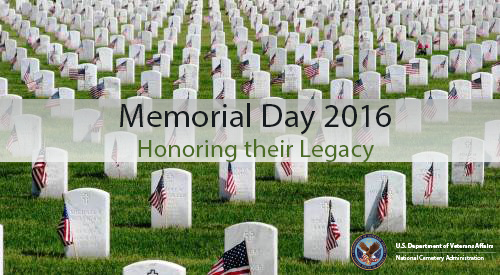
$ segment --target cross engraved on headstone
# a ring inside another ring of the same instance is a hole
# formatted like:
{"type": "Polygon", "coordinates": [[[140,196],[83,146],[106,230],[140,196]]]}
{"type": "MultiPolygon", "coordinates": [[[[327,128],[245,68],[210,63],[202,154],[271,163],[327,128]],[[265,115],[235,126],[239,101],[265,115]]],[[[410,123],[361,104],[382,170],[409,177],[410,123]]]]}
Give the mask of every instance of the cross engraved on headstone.
{"type": "Polygon", "coordinates": [[[152,269],[145,275],[158,275],[158,273],[153,269],[152,269]]]}
{"type": "Polygon", "coordinates": [[[81,196],[81,198],[84,204],[88,204],[89,197],[88,193],[83,193],[81,196]]]}

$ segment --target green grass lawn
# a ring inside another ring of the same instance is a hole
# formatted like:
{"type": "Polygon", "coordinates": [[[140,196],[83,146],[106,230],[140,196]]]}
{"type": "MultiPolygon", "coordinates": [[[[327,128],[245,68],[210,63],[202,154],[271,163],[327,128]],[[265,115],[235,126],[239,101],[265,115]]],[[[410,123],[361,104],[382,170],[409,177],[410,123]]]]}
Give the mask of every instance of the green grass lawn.
{"type": "Polygon", "coordinates": [[[364,232],[364,174],[381,169],[390,169],[407,174],[407,231],[403,233],[378,233],[388,246],[388,258],[381,271],[392,272],[469,272],[477,274],[492,273],[498,266],[498,257],[494,254],[484,254],[486,261],[448,262],[421,261],[416,263],[395,261],[396,251],[409,251],[395,248],[396,242],[410,242],[416,244],[437,244],[451,242],[463,244],[487,243],[495,245],[495,250],[499,244],[498,195],[497,190],[500,174],[497,170],[487,169],[484,187],[449,185],[449,208],[411,206],[411,163],[341,164],[311,163],[309,167],[310,174],[308,183],[280,183],[274,180],[273,163],[257,163],[256,204],[238,203],[222,203],[218,197],[218,165],[214,163],[139,163],[137,180],[109,180],[103,173],[103,163],[71,163],[69,169],[69,189],[88,187],[99,188],[111,194],[111,256],[107,259],[92,260],[86,259],[64,259],[62,246],[55,231],[62,209],[62,200],[36,199],[31,197],[30,165],[26,163],[1,164],[0,175],[0,223],[4,225],[5,267],[7,273],[67,274],[71,273],[118,274],[125,265],[145,259],[161,259],[177,263],[186,267],[189,274],[204,274],[223,252],[224,228],[240,222],[257,221],[273,225],[278,229],[279,263],[280,274],[310,274],[360,271],[354,264],[324,263],[305,260],[303,256],[303,202],[314,197],[333,196],[345,199],[351,203],[351,242],[364,232]],[[193,224],[191,229],[150,229],[150,208],[147,201],[150,190],[150,172],[165,167],[177,167],[193,173],[193,224]]]}
{"type": "MultiPolygon", "coordinates": [[[[218,163],[139,163],[137,180],[110,180],[103,174],[103,163],[71,163],[69,169],[69,190],[84,187],[98,188],[111,193],[111,256],[107,259],[64,259],[62,246],[55,231],[62,211],[62,200],[38,199],[30,197],[31,186],[30,163],[0,163],[0,224],[4,224],[5,272],[25,274],[119,274],[124,266],[144,259],[159,259],[174,262],[186,267],[189,274],[204,274],[223,252],[224,228],[240,222],[257,221],[278,227],[279,263],[279,274],[315,274],[352,273],[361,271],[353,264],[323,263],[305,260],[303,256],[303,202],[314,197],[333,196],[345,199],[351,203],[351,242],[364,232],[364,175],[373,171],[385,169],[399,171],[407,175],[407,232],[398,234],[388,233],[377,234],[387,243],[388,259],[380,271],[395,273],[461,273],[490,274],[498,270],[499,258],[494,254],[485,254],[486,261],[435,262],[431,261],[413,262],[395,261],[396,243],[435,244],[453,242],[463,244],[488,243],[498,247],[499,243],[499,206],[497,188],[500,181],[500,170],[486,169],[485,186],[449,186],[449,208],[433,208],[411,205],[411,163],[356,163],[348,164],[309,163],[309,180],[307,184],[281,183],[274,180],[273,163],[257,163],[256,204],[221,202],[218,197],[218,163]],[[175,167],[188,170],[193,174],[193,225],[191,229],[150,229],[150,208],[147,201],[150,190],[150,172],[167,167],[175,167]]],[[[187,29],[187,14],[171,66],[171,77],[163,80],[163,98],[172,98],[172,82],[176,80],[187,29]]],[[[235,47],[228,17],[223,15],[226,42],[232,62],[233,77],[237,82],[237,98],[245,98],[238,87],[246,80],[239,74],[235,47]]],[[[34,98],[21,81],[20,73],[11,71],[9,63],[0,63],[0,76],[9,79],[9,93],[18,94],[26,98],[34,98]]],[[[430,79],[428,86],[408,87],[406,94],[387,94],[382,88],[382,98],[398,98],[406,96],[422,98],[424,92],[430,89],[448,90],[448,81],[430,79]]],[[[200,58],[200,87],[198,98],[212,98],[211,62],[200,58]]],[[[27,47],[29,57],[35,56],[41,60],[40,68],[57,71],[57,67],[46,65],[46,56],[36,56],[33,50],[7,25],[2,23],[2,29],[10,32],[11,38],[18,39],[18,46],[27,47]]],[[[140,73],[149,67],[136,67],[136,85],[122,85],[122,98],[133,96],[139,87],[140,73]]],[[[210,49],[210,28],[203,24],[201,57],[210,49]]],[[[60,78],[56,71],[56,87],[68,87],[76,89],[76,81],[60,78]]],[[[329,85],[311,85],[304,79],[303,88],[315,88],[323,91],[323,98],[329,98],[329,85]]],[[[273,86],[270,95],[296,99],[296,93],[282,93],[280,87],[273,86]]],[[[147,53],[147,59],[157,52],[157,40],[162,38],[163,32],[159,30],[159,38],[154,40],[152,51],[147,53]]],[[[245,17],[245,24],[249,29],[249,39],[255,40],[254,31],[250,29],[249,20],[245,17]]],[[[449,81],[456,79],[470,79],[470,75],[450,75],[449,81]]],[[[261,70],[268,70],[268,58],[262,56],[261,70]]],[[[90,98],[88,92],[76,92],[76,98],[90,98]]],[[[357,80],[357,45],[355,45],[354,69],[357,80]]],[[[261,53],[260,44],[254,42],[254,53],[261,53]]],[[[204,0],[204,15],[208,15],[208,3],[204,0]]],[[[485,65],[482,71],[491,72],[490,63],[485,65]]],[[[293,63],[293,53],[288,53],[288,63],[293,63]]],[[[384,73],[385,67],[378,65],[377,72],[384,73]]],[[[111,73],[99,73],[98,77],[115,75],[111,73]]],[[[279,45],[283,46],[285,38],[279,38],[279,45]]],[[[331,71],[330,78],[334,79],[335,74],[331,71]]]]}

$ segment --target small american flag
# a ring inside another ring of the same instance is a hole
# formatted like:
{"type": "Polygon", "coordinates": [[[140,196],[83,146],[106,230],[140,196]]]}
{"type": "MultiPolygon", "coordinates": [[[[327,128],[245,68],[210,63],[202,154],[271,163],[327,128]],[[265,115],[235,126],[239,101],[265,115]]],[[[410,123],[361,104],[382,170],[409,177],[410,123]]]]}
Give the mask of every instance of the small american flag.
{"type": "Polygon", "coordinates": [[[263,34],[263,29],[262,26],[258,32],[257,32],[255,36],[256,40],[256,41],[260,41],[263,34]]]}
{"type": "Polygon", "coordinates": [[[117,37],[111,41],[108,45],[108,48],[115,49],[118,41],[118,37],[117,37]]]}
{"type": "Polygon", "coordinates": [[[271,79],[271,85],[276,85],[285,83],[285,75],[283,71],[282,73],[281,73],[275,77],[276,78],[271,79]]]}
{"type": "Polygon", "coordinates": [[[224,99],[225,97],[225,83],[223,80],[222,83],[223,85],[221,90],[218,95],[217,95],[215,99],[224,99]]]}
{"type": "Polygon", "coordinates": [[[327,34],[326,33],[326,38],[327,40],[331,40],[332,36],[332,34],[333,28],[329,28],[327,34]]]}
{"type": "Polygon", "coordinates": [[[380,47],[376,49],[376,54],[377,56],[381,56],[385,55],[386,51],[384,46],[380,47]]]}
{"type": "Polygon", "coordinates": [[[26,70],[24,74],[23,79],[25,83],[26,84],[31,82],[34,80],[31,77],[30,73],[31,69],[30,69],[31,67],[29,63],[27,70],[26,68],[26,70]]]}
{"type": "Polygon", "coordinates": [[[84,49],[83,43],[81,42],[79,46],[76,50],[75,53],[78,54],[78,55],[83,53],[84,49]]]}
{"type": "Polygon", "coordinates": [[[244,241],[239,244],[224,253],[220,259],[213,265],[207,275],[240,275],[251,274],[250,266],[248,258],[248,254],[246,246],[246,241],[244,241]]]}
{"type": "Polygon", "coordinates": [[[236,193],[236,186],[231,162],[226,162],[228,163],[227,174],[224,190],[232,196],[236,193]]]}
{"type": "Polygon", "coordinates": [[[41,44],[41,40],[39,37],[35,42],[31,44],[32,48],[36,51],[37,49],[41,44]]]}
{"type": "Polygon", "coordinates": [[[71,230],[70,221],[66,205],[64,202],[64,207],[62,216],[57,228],[57,232],[64,246],[68,246],[73,244],[73,236],[71,230]]]}
{"type": "Polygon", "coordinates": [[[99,116],[95,122],[92,126],[91,128],[91,132],[97,133],[98,132],[102,129],[104,125],[104,121],[102,111],[99,116]]]}
{"type": "Polygon", "coordinates": [[[474,172],[474,164],[469,158],[465,163],[464,170],[466,178],[467,177],[471,177],[474,172]]]}
{"type": "Polygon", "coordinates": [[[432,74],[433,76],[440,71],[445,69],[446,67],[446,62],[447,60],[445,59],[441,62],[440,62],[433,72],[432,74]]]}
{"type": "Polygon", "coordinates": [[[263,54],[267,54],[270,49],[270,44],[269,39],[265,44],[263,48],[263,54]]]}
{"type": "Polygon", "coordinates": [[[214,68],[215,69],[211,71],[211,76],[213,76],[217,74],[222,73],[222,61],[214,68]]]}
{"type": "Polygon", "coordinates": [[[66,57],[63,62],[59,65],[59,70],[61,73],[64,69],[68,61],[68,58],[66,57]]]}
{"type": "Polygon", "coordinates": [[[484,59],[491,59],[492,57],[493,52],[492,51],[492,46],[491,44],[488,50],[484,55],[484,59]]]}
{"type": "MultiPolygon", "coordinates": [[[[263,117],[263,113],[260,107],[259,105],[259,107],[252,109],[250,113],[250,118],[252,122],[260,121],[263,117]]],[[[499,143],[500,145],[500,140],[499,143]]]]}
{"type": "Polygon", "coordinates": [[[179,105],[177,112],[178,110],[178,112],[183,111],[187,112],[189,108],[190,98],[189,92],[187,95],[187,98],[183,100],[182,105],[179,105]]]}
{"type": "Polygon", "coordinates": [[[45,106],[45,108],[51,108],[55,107],[60,106],[60,95],[59,90],[57,91],[49,97],[45,106]]]}
{"type": "Polygon", "coordinates": [[[378,206],[378,218],[381,223],[388,215],[389,202],[388,185],[388,178],[383,184],[385,185],[383,189],[382,193],[379,199],[378,206]]]}
{"type": "Polygon", "coordinates": [[[305,58],[303,54],[296,62],[296,65],[303,65],[304,63],[304,58],[305,58]]]}
{"type": "Polygon", "coordinates": [[[127,71],[127,62],[126,60],[122,62],[121,63],[116,65],[115,72],[123,72],[127,71]]]}
{"type": "Polygon", "coordinates": [[[276,54],[277,53],[273,54],[270,60],[269,65],[270,66],[274,65],[276,62],[276,54]]]}
{"type": "Polygon", "coordinates": [[[401,61],[402,60],[404,55],[404,51],[402,50],[398,56],[397,59],[397,61],[401,61]]]}
{"type": "Polygon", "coordinates": [[[301,30],[301,21],[299,20],[295,28],[295,32],[300,32],[301,30]]]}
{"type": "Polygon", "coordinates": [[[177,128],[174,128],[174,129],[167,144],[167,146],[177,145],[176,144],[176,132],[177,128]]]}
{"type": "Polygon", "coordinates": [[[150,59],[147,60],[146,63],[148,66],[160,66],[161,62],[161,56],[159,56],[155,58],[154,57],[150,59]]]}
{"type": "Polygon", "coordinates": [[[180,78],[173,82],[174,87],[177,87],[182,84],[186,83],[186,74],[184,73],[180,78]]]}
{"type": "Polygon", "coordinates": [[[312,113],[317,111],[316,103],[315,98],[315,94],[313,94],[304,109],[304,114],[306,114],[306,116],[310,116],[312,113]]]}
{"type": "Polygon", "coordinates": [[[41,88],[41,84],[43,83],[43,74],[41,77],[36,80],[30,82],[26,84],[28,88],[29,91],[33,92],[41,88]]]}
{"type": "Polygon", "coordinates": [[[112,150],[111,158],[113,161],[112,165],[116,168],[117,168],[121,165],[120,164],[118,161],[118,146],[117,141],[115,138],[112,150]]]}
{"type": "Polygon", "coordinates": [[[290,157],[288,155],[284,157],[283,157],[280,164],[283,171],[287,177],[292,176],[293,172],[293,165],[290,157]]]}
{"type": "Polygon", "coordinates": [[[396,115],[396,123],[398,124],[402,122],[408,118],[408,112],[405,101],[403,103],[399,109],[396,115]]]}
{"type": "Polygon", "coordinates": [[[242,92],[246,95],[248,96],[254,89],[254,80],[253,78],[245,82],[241,85],[242,92]]]}
{"type": "Polygon", "coordinates": [[[336,40],[333,44],[333,49],[335,49],[340,48],[340,44],[341,46],[340,41],[341,40],[336,40]]]}
{"type": "Polygon", "coordinates": [[[432,119],[435,115],[437,111],[437,109],[434,103],[432,95],[430,95],[428,99],[427,99],[422,111],[422,115],[426,118],[428,119],[432,119]]]}
{"type": "Polygon", "coordinates": [[[456,45],[458,42],[458,33],[456,32],[454,33],[452,33],[454,34],[450,37],[449,42],[451,46],[456,46],[456,45]]]}
{"type": "Polygon", "coordinates": [[[411,75],[415,74],[419,74],[420,72],[420,63],[416,62],[418,63],[413,63],[405,64],[404,66],[406,70],[406,74],[411,75]]]}
{"type": "Polygon", "coordinates": [[[144,96],[148,97],[149,95],[149,86],[148,82],[146,82],[137,90],[136,94],[139,96],[144,96]]]}
{"type": "Polygon", "coordinates": [[[466,63],[467,65],[467,67],[475,67],[476,63],[473,59],[472,56],[473,55],[469,53],[466,63]]]}
{"type": "Polygon", "coordinates": [[[318,58],[323,56],[325,49],[325,45],[326,44],[322,43],[321,47],[319,47],[316,53],[316,55],[318,58]]]}
{"type": "Polygon", "coordinates": [[[240,54],[240,57],[244,56],[248,51],[248,45],[245,45],[245,48],[244,46],[240,54]]]}
{"type": "Polygon", "coordinates": [[[236,32],[233,38],[233,43],[237,44],[239,41],[239,34],[236,30],[236,32]]]}
{"type": "Polygon", "coordinates": [[[313,38],[313,36],[311,32],[307,37],[306,39],[306,43],[309,44],[312,42],[313,38]]]}
{"type": "Polygon", "coordinates": [[[366,70],[368,68],[368,64],[369,54],[368,52],[367,54],[362,61],[362,67],[366,70]]]}
{"type": "Polygon", "coordinates": [[[356,132],[355,137],[355,138],[360,145],[365,145],[373,141],[373,136],[372,132],[370,128],[366,126],[366,123],[364,123],[360,129],[356,132]]]}
{"type": "Polygon", "coordinates": [[[103,34],[101,31],[97,37],[95,42],[97,43],[101,43],[103,38],[103,34]]]}
{"type": "Polygon", "coordinates": [[[325,138],[324,133],[321,126],[320,126],[317,131],[315,138],[313,142],[312,147],[323,144],[324,141],[325,143],[325,138]]]}
{"type": "Polygon", "coordinates": [[[18,58],[17,57],[18,55],[17,50],[16,52],[12,59],[10,61],[11,69],[12,71],[14,67],[17,62],[18,58]]]}
{"type": "Polygon", "coordinates": [[[45,147],[42,147],[39,152],[38,156],[32,168],[32,179],[36,186],[37,186],[38,190],[41,190],[47,186],[47,178],[48,180],[46,166],[47,166],[46,157],[46,152],[45,147]]]}
{"type": "Polygon", "coordinates": [[[326,249],[327,253],[331,250],[339,246],[337,241],[340,239],[341,235],[340,231],[337,225],[331,210],[332,206],[332,202],[330,200],[329,203],[329,211],[327,228],[326,245],[326,249]]]}
{"type": "Polygon", "coordinates": [[[390,84],[391,82],[391,76],[389,71],[387,74],[382,77],[381,81],[381,85],[390,84]]]}
{"type": "Polygon", "coordinates": [[[479,77],[473,80],[472,83],[472,89],[476,89],[481,90],[482,88],[482,79],[480,75],[479,77]]]}
{"type": "Polygon", "coordinates": [[[246,70],[250,69],[250,65],[249,60],[244,60],[246,61],[242,61],[239,65],[239,68],[240,72],[246,71],[246,70]]]}
{"type": "Polygon", "coordinates": [[[13,100],[10,105],[2,115],[0,118],[0,122],[3,126],[7,127],[10,123],[11,117],[12,117],[13,107],[13,100]]]}
{"type": "Polygon", "coordinates": [[[89,89],[89,93],[92,99],[98,99],[103,96],[107,94],[106,90],[105,92],[105,87],[104,82],[102,82],[94,86],[89,89]]]}
{"type": "Polygon", "coordinates": [[[221,145],[226,141],[228,136],[227,137],[227,132],[225,127],[222,126],[218,128],[215,136],[213,140],[213,144],[221,145]]]}
{"type": "Polygon", "coordinates": [[[344,57],[339,57],[337,58],[331,62],[331,68],[340,67],[342,67],[344,63],[344,57]]]}
{"type": "Polygon", "coordinates": [[[362,79],[359,79],[354,82],[354,89],[353,87],[354,94],[358,95],[359,94],[365,91],[364,85],[362,79]]]}
{"type": "Polygon", "coordinates": [[[84,80],[85,78],[85,68],[81,68],[83,69],[69,69],[68,71],[69,75],[69,79],[74,80],[84,80]]]}
{"type": "Polygon", "coordinates": [[[341,88],[336,98],[339,99],[344,99],[344,86],[345,82],[343,81],[342,80],[341,88]]]}
{"type": "Polygon", "coordinates": [[[185,46],[187,48],[191,48],[192,46],[192,39],[188,40],[188,41],[185,46]]]}
{"type": "Polygon", "coordinates": [[[459,96],[455,85],[454,85],[448,95],[448,102],[450,107],[452,107],[456,105],[459,99],[459,96]]]}
{"type": "Polygon", "coordinates": [[[319,62],[304,67],[304,72],[307,78],[310,79],[314,78],[315,76],[319,75],[319,62]]]}
{"type": "Polygon", "coordinates": [[[215,49],[211,49],[204,57],[204,59],[210,59],[214,57],[216,57],[217,53],[216,49],[214,48],[215,49]]]}
{"type": "Polygon", "coordinates": [[[428,168],[423,177],[423,179],[426,183],[426,189],[425,187],[424,197],[425,199],[429,199],[432,194],[434,187],[434,163],[431,163],[431,166],[428,168]]]}
{"type": "Polygon", "coordinates": [[[154,191],[150,196],[148,200],[150,204],[150,206],[154,207],[160,214],[161,215],[163,215],[163,209],[164,205],[167,200],[167,193],[165,189],[164,182],[164,172],[162,169],[162,174],[157,185],[157,186],[154,191]]]}

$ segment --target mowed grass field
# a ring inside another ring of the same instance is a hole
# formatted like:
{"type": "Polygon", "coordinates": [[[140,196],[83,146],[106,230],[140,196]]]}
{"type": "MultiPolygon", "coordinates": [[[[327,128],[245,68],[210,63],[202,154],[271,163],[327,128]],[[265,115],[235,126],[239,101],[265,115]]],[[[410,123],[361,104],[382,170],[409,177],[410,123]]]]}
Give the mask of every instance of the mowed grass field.
{"type": "MultiPolygon", "coordinates": [[[[218,197],[218,163],[139,163],[137,180],[110,180],[103,174],[103,163],[69,163],[69,190],[88,186],[108,191],[111,196],[111,256],[107,259],[64,259],[62,246],[55,231],[63,206],[61,200],[39,199],[31,197],[30,163],[1,163],[0,168],[0,224],[4,224],[5,272],[24,274],[119,274],[125,265],[147,259],[159,259],[174,262],[186,267],[189,274],[205,274],[223,252],[224,228],[240,222],[255,221],[271,224],[278,229],[279,263],[279,274],[313,274],[356,273],[360,271],[354,264],[322,263],[303,259],[303,202],[309,199],[321,196],[335,196],[351,202],[351,242],[364,232],[364,175],[375,170],[395,170],[407,175],[407,231],[401,234],[385,233],[377,234],[387,243],[388,259],[380,271],[389,273],[458,273],[491,274],[498,270],[499,259],[497,254],[484,254],[486,261],[422,262],[403,262],[394,260],[397,251],[395,243],[408,242],[416,244],[437,244],[451,242],[465,244],[486,243],[493,244],[498,252],[499,220],[498,186],[500,181],[500,170],[486,169],[485,186],[449,186],[449,208],[417,207],[411,205],[411,163],[356,163],[348,164],[309,163],[309,182],[304,184],[281,183],[274,180],[273,163],[257,163],[256,200],[254,204],[221,202],[218,197]],[[193,225],[191,229],[150,229],[150,208],[147,201],[150,191],[150,172],[167,167],[181,168],[191,172],[193,176],[193,225]]],[[[182,62],[182,48],[185,43],[189,14],[184,19],[183,26],[171,65],[171,77],[163,80],[162,98],[172,98],[172,82],[178,78],[178,67],[182,62]]],[[[470,79],[470,74],[458,75],[451,74],[448,80],[429,79],[429,86],[407,87],[407,94],[387,94],[382,87],[382,98],[422,97],[424,92],[430,89],[448,90],[448,81],[456,79],[470,79]]],[[[20,73],[12,70],[7,62],[0,62],[0,76],[9,79],[9,93],[18,94],[26,98],[34,98],[21,81],[20,73]]],[[[223,12],[224,30],[233,69],[233,77],[237,82],[237,98],[245,98],[238,87],[245,81],[238,72],[238,62],[228,17],[223,12]]],[[[200,88],[197,98],[212,98],[211,61],[200,59],[200,88]]],[[[10,37],[18,40],[18,46],[27,47],[29,56],[40,58],[40,68],[57,71],[57,67],[47,65],[45,56],[38,55],[7,25],[2,22],[2,29],[10,32],[10,37]]],[[[122,98],[134,96],[140,84],[140,73],[151,68],[136,66],[136,85],[122,85],[122,98]]],[[[210,50],[210,27],[203,24],[201,56],[210,50]]],[[[68,87],[76,89],[76,81],[60,78],[56,71],[55,87],[68,87]]],[[[311,85],[304,79],[302,88],[315,88],[323,91],[323,98],[329,98],[329,85],[311,85]]],[[[270,95],[296,99],[296,93],[282,93],[279,86],[273,86],[270,95]]],[[[160,28],[158,38],[154,40],[152,51],[147,53],[147,59],[157,52],[157,40],[164,37],[160,28]]],[[[250,29],[248,17],[241,13],[249,30],[249,39],[256,41],[254,31],[250,29]]],[[[269,58],[262,56],[261,69],[268,70],[269,58]]],[[[358,48],[355,44],[355,76],[357,80],[358,48]]],[[[76,98],[90,98],[87,92],[76,92],[76,98]]],[[[261,53],[260,43],[254,43],[254,52],[261,53]]],[[[204,0],[204,15],[208,15],[208,1],[204,0]]],[[[98,77],[115,75],[108,72],[99,72],[98,77]]],[[[484,66],[483,71],[491,72],[491,63],[484,66]]],[[[288,63],[293,63],[293,53],[288,53],[288,63]]],[[[377,71],[384,75],[385,68],[379,65],[377,71]]],[[[283,47],[285,38],[281,37],[278,44],[283,47]]],[[[336,73],[330,72],[331,80],[336,73]]]]}
{"type": "MultiPolygon", "coordinates": [[[[345,199],[351,203],[351,242],[364,232],[364,174],[381,169],[390,169],[407,174],[407,231],[403,233],[378,233],[388,246],[388,259],[379,271],[391,273],[455,273],[492,274],[498,270],[498,256],[494,254],[477,254],[485,257],[486,261],[446,261],[442,263],[433,261],[405,262],[395,260],[395,253],[409,250],[395,248],[397,242],[410,242],[416,244],[437,244],[451,242],[463,244],[487,243],[495,245],[495,249],[486,251],[498,251],[499,219],[498,184],[500,180],[500,172],[487,168],[485,186],[469,185],[465,186],[449,185],[449,208],[411,206],[411,163],[341,164],[311,163],[309,167],[310,174],[308,183],[280,183],[274,180],[273,163],[257,163],[256,204],[238,203],[222,203],[218,197],[218,163],[139,163],[137,180],[109,180],[103,173],[103,165],[99,163],[71,163],[69,169],[69,189],[88,187],[99,188],[111,194],[111,256],[107,259],[64,259],[62,246],[55,231],[62,211],[62,201],[58,200],[31,198],[30,163],[1,164],[0,175],[0,223],[4,224],[5,268],[7,273],[35,274],[118,274],[125,265],[145,259],[160,259],[174,262],[186,267],[189,274],[204,274],[223,252],[224,228],[240,222],[257,221],[273,225],[278,229],[279,265],[280,274],[315,274],[354,273],[360,271],[354,264],[322,263],[303,259],[303,201],[320,196],[333,196],[345,199]],[[150,229],[150,210],[147,200],[150,190],[150,172],[165,167],[177,167],[193,173],[193,225],[191,229],[150,229]]],[[[455,249],[455,251],[478,251],[478,249],[455,249]]],[[[421,251],[443,251],[426,249],[421,251]]]]}

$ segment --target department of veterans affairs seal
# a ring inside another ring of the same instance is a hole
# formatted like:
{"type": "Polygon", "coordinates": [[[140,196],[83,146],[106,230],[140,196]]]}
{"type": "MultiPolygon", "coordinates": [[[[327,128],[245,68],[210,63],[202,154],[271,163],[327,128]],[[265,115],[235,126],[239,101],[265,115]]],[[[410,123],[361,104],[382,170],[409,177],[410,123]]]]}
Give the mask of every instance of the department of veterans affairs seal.
{"type": "Polygon", "coordinates": [[[364,270],[374,270],[380,267],[385,261],[387,257],[387,249],[384,241],[378,236],[374,234],[365,234],[358,237],[353,243],[351,247],[351,258],[355,265],[360,268],[364,270]]]}

